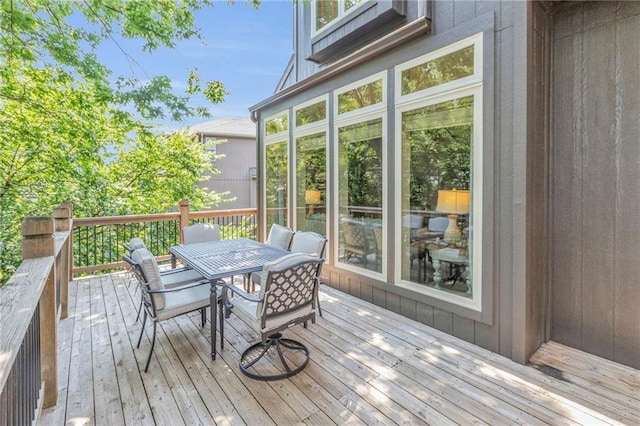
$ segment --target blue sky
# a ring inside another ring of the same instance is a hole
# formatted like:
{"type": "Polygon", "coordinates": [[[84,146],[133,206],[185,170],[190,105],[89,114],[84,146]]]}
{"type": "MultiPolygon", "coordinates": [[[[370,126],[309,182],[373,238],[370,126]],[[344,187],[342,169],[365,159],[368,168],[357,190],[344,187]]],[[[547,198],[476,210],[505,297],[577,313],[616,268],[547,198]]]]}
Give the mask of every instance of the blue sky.
{"type": "MultiPolygon", "coordinates": [[[[196,24],[201,30],[205,38],[201,40],[195,39],[179,43],[175,49],[160,48],[151,54],[140,51],[141,43],[128,40],[119,40],[120,47],[136,61],[132,64],[115,44],[105,44],[99,51],[100,60],[113,71],[113,79],[120,75],[134,76],[142,81],[156,75],[166,75],[172,80],[175,94],[184,94],[189,69],[197,68],[202,81],[221,80],[229,93],[222,104],[213,105],[202,96],[193,98],[192,105],[207,106],[212,114],[212,119],[227,117],[241,118],[249,116],[248,107],[272,95],[293,51],[292,44],[292,13],[293,3],[289,1],[268,0],[263,2],[258,10],[238,0],[235,5],[229,5],[225,2],[216,2],[214,6],[201,11],[196,16],[196,24]]],[[[159,124],[173,129],[186,125],[165,120],[159,124]]],[[[193,118],[185,124],[195,124],[209,119],[193,118]]]]}

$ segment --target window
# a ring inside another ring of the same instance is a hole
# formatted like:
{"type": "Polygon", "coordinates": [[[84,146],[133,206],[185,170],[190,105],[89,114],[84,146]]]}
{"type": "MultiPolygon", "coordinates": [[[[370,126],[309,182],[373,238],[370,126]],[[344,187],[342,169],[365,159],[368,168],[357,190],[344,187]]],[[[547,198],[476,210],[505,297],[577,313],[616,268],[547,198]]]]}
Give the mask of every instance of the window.
{"type": "Polygon", "coordinates": [[[337,198],[337,260],[336,265],[380,278],[386,269],[385,255],[386,191],[386,129],[383,118],[386,114],[386,107],[384,103],[384,92],[385,82],[384,73],[336,91],[336,151],[337,171],[335,191],[337,198]]]}
{"type": "Polygon", "coordinates": [[[316,99],[294,108],[296,126],[294,130],[295,150],[295,180],[296,184],[295,215],[295,229],[301,231],[312,231],[327,236],[327,116],[327,97],[323,96],[321,102],[316,99]]]}
{"type": "Polygon", "coordinates": [[[206,151],[209,155],[213,164],[216,164],[217,160],[217,146],[216,142],[217,138],[208,136],[203,138],[203,142],[205,146],[206,151]]]}
{"type": "Polygon", "coordinates": [[[397,229],[397,248],[396,271],[398,284],[436,297],[480,310],[480,268],[480,237],[482,176],[481,172],[482,158],[481,116],[482,80],[477,78],[477,68],[483,66],[476,54],[481,48],[481,38],[476,36],[437,52],[439,56],[432,54],[397,67],[397,83],[401,85],[400,96],[396,103],[397,162],[401,175],[397,185],[397,213],[400,220],[397,229]]]}
{"type": "Polygon", "coordinates": [[[264,163],[265,171],[265,182],[266,232],[270,229],[272,224],[277,223],[284,226],[288,226],[288,113],[284,112],[272,118],[265,120],[265,159],[264,163]]]}
{"type": "Polygon", "coordinates": [[[315,0],[312,5],[312,18],[314,23],[313,30],[313,35],[321,31],[332,23],[338,20],[356,8],[357,5],[363,2],[363,0],[315,0]]]}

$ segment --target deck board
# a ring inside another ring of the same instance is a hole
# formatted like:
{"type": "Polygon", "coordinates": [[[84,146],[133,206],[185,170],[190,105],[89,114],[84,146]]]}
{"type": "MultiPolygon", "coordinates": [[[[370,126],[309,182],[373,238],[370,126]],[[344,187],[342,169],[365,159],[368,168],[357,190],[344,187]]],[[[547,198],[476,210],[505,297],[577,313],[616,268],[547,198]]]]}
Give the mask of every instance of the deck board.
{"type": "Polygon", "coordinates": [[[70,284],[69,317],[59,322],[59,404],[42,412],[39,424],[152,424],[167,425],[190,424],[277,425],[294,424],[318,425],[335,424],[568,424],[640,424],[638,387],[640,373],[554,343],[545,344],[532,359],[533,366],[524,366],[449,335],[328,287],[321,290],[323,316],[307,328],[295,327],[286,332],[287,336],[304,342],[311,351],[311,363],[296,377],[276,382],[259,382],[241,375],[237,365],[241,352],[258,337],[253,329],[233,316],[225,323],[225,347],[214,362],[209,359],[210,327],[201,327],[199,312],[160,323],[149,373],[142,372],[150,345],[151,325],[147,324],[139,350],[135,348],[142,323],[135,320],[139,297],[123,272],[76,280],[70,284]]]}

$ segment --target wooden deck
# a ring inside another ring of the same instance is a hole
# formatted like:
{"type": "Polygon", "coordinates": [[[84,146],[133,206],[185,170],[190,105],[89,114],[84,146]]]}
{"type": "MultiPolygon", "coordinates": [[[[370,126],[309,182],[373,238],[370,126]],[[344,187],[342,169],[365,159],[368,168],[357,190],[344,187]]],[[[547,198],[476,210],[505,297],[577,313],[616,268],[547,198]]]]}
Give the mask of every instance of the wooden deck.
{"type": "Polygon", "coordinates": [[[70,286],[69,318],[59,324],[59,404],[41,413],[40,425],[86,424],[110,425],[131,424],[246,424],[250,425],[400,424],[640,424],[640,372],[554,344],[545,345],[533,358],[538,368],[523,366],[448,335],[324,286],[321,295],[324,317],[306,329],[297,326],[286,334],[308,344],[312,361],[302,373],[288,380],[268,383],[251,380],[240,374],[237,364],[239,355],[257,336],[237,318],[227,321],[225,348],[215,362],[209,359],[209,327],[199,327],[199,314],[162,323],[149,373],[141,373],[150,343],[148,332],[139,350],[134,350],[141,323],[135,323],[137,295],[126,284],[127,276],[121,273],[74,281],[70,286]]]}

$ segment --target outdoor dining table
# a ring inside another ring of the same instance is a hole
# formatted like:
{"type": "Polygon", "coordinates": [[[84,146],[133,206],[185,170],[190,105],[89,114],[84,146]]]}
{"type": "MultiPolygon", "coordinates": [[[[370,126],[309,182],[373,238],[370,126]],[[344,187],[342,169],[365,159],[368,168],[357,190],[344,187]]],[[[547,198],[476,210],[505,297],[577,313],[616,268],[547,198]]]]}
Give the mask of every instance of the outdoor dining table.
{"type": "Polygon", "coordinates": [[[210,281],[211,290],[210,294],[211,324],[211,357],[214,361],[216,357],[217,301],[217,285],[225,278],[260,271],[266,263],[276,260],[290,253],[289,252],[272,246],[244,238],[239,239],[216,241],[173,246],[169,248],[170,253],[210,281]]]}

